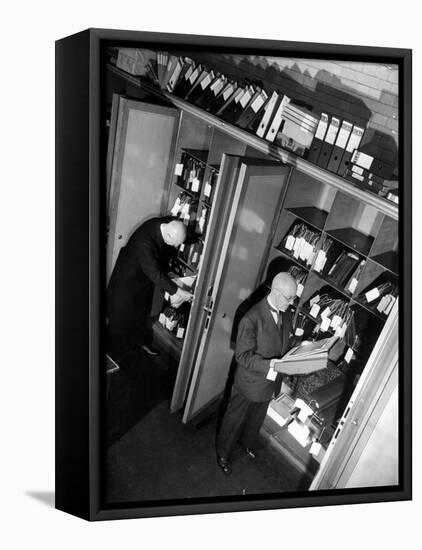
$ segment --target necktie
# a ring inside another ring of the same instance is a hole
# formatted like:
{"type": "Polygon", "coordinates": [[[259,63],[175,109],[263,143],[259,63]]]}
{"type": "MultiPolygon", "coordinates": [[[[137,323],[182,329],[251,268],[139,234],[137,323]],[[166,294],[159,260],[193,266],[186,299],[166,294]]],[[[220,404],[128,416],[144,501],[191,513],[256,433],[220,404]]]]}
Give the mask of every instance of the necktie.
{"type": "Polygon", "coordinates": [[[277,323],[276,323],[278,328],[280,328],[281,324],[281,314],[277,309],[273,307],[269,304],[269,309],[277,315],[277,323]]]}

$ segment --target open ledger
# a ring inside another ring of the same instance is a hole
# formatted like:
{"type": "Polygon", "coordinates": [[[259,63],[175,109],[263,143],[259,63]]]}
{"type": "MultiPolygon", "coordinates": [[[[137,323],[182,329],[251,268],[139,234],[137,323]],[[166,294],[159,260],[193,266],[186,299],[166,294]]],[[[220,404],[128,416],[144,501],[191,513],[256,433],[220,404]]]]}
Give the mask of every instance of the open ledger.
{"type": "Polygon", "coordinates": [[[289,375],[308,374],[326,368],[328,363],[329,353],[339,339],[337,335],[311,343],[302,343],[288,351],[282,358],[274,361],[273,367],[275,371],[289,375]]]}

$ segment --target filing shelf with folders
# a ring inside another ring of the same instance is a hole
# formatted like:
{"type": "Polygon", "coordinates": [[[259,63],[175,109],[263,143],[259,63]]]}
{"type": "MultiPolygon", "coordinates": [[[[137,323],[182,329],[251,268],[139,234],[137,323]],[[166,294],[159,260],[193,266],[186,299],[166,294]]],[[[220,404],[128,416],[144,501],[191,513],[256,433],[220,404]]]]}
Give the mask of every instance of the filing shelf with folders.
{"type": "Polygon", "coordinates": [[[164,52],[169,66],[160,72],[152,60],[150,64],[148,78],[150,84],[162,92],[202,108],[223,120],[265,140],[292,152],[324,170],[347,179],[366,192],[378,194],[388,200],[397,200],[397,195],[388,193],[393,189],[397,190],[398,184],[394,157],[387,163],[378,150],[370,151],[371,155],[367,155],[365,139],[367,128],[362,120],[351,113],[338,119],[334,106],[331,113],[329,105],[323,107],[304,103],[301,98],[296,98],[281,87],[270,89],[247,75],[222,74],[203,59],[199,60],[181,56],[177,58],[164,52]],[[360,156],[365,157],[363,162],[360,156]]]}
{"type": "MultiPolygon", "coordinates": [[[[160,89],[141,77],[133,77],[109,64],[108,69],[153,99],[175,108],[180,117],[176,140],[169,154],[171,171],[163,199],[163,213],[181,217],[188,227],[188,238],[174,265],[176,276],[197,276],[192,287],[194,296],[204,277],[204,259],[212,253],[206,246],[210,238],[208,227],[211,214],[216,217],[228,206],[222,201],[221,184],[230,185],[235,178],[223,178],[224,157],[241,157],[285,168],[289,175],[280,183],[275,215],[254,218],[254,237],[265,227],[270,226],[269,236],[261,241],[258,247],[262,254],[259,258],[243,244],[235,252],[257,262],[247,267],[256,272],[255,286],[235,289],[238,302],[245,300],[257,290],[268,287],[268,274],[278,270],[289,270],[298,282],[298,293],[292,306],[296,339],[318,339],[337,333],[343,342],[343,348],[325,374],[282,379],[291,395],[312,398],[312,393],[320,392],[337,377],[336,399],[342,402],[350,396],[380,335],[397,297],[398,255],[398,206],[374,194],[369,194],[344,178],[317,165],[281,146],[224,120],[200,106],[200,94],[195,94],[195,105],[176,95],[160,89]],[[175,209],[176,200],[184,203],[175,209]],[[340,379],[344,390],[339,390],[340,379]]],[[[185,331],[170,330],[161,324],[155,326],[158,339],[170,338],[175,359],[183,363],[191,328],[200,323],[191,312],[192,307],[186,306],[180,320],[173,317],[185,331]]],[[[321,425],[326,437],[335,427],[342,410],[333,405],[334,396],[329,404],[338,412],[330,416],[329,425],[321,425]]],[[[234,232],[245,220],[234,212],[234,232]]],[[[158,312],[170,314],[168,300],[158,312]]],[[[254,200],[258,202],[265,199],[258,191],[254,200]]],[[[214,83],[218,84],[219,74],[214,74],[214,83]]],[[[227,315],[220,323],[230,322],[227,315]]]]}

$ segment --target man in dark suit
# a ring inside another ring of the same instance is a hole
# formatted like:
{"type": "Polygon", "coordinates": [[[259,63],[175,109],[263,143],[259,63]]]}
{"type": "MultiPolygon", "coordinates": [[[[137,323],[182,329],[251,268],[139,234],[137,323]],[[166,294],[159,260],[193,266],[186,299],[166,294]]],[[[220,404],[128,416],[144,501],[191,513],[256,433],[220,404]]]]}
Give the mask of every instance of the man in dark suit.
{"type": "Polygon", "coordinates": [[[155,287],[171,295],[173,305],[178,306],[184,301],[191,299],[192,295],[179,287],[167,274],[170,269],[170,260],[176,254],[176,250],[186,239],[186,229],[182,221],[168,217],[151,219],[143,223],[132,235],[125,246],[121,249],[111,277],[107,292],[108,340],[108,351],[115,360],[119,360],[128,350],[140,348],[150,355],[158,355],[152,346],[152,332],[150,320],[151,306],[155,287]]]}
{"type": "Polygon", "coordinates": [[[283,272],[276,275],[273,280],[270,293],[248,311],[240,321],[236,342],[235,355],[237,366],[231,397],[216,440],[217,460],[218,464],[225,474],[231,474],[231,456],[237,442],[241,443],[246,452],[251,458],[255,458],[254,447],[270,401],[280,388],[281,380],[277,381],[277,375],[273,368],[273,360],[284,355],[291,348],[292,326],[292,317],[288,308],[295,298],[297,286],[295,280],[290,274],[283,272]]]}

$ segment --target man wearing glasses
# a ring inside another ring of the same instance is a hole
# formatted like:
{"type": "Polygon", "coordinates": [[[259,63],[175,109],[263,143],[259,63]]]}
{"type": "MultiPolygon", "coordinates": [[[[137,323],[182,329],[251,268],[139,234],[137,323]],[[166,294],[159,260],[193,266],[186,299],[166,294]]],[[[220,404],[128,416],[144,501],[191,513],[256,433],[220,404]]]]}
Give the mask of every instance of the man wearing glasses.
{"type": "Polygon", "coordinates": [[[236,342],[235,354],[237,369],[229,403],[216,439],[217,463],[225,474],[231,474],[231,456],[238,441],[250,458],[255,458],[255,446],[269,403],[280,387],[280,383],[277,384],[277,374],[273,368],[273,360],[282,357],[292,346],[292,315],[288,308],[295,298],[297,286],[295,279],[288,273],[282,271],[273,278],[270,293],[247,312],[240,322],[236,342]]]}

